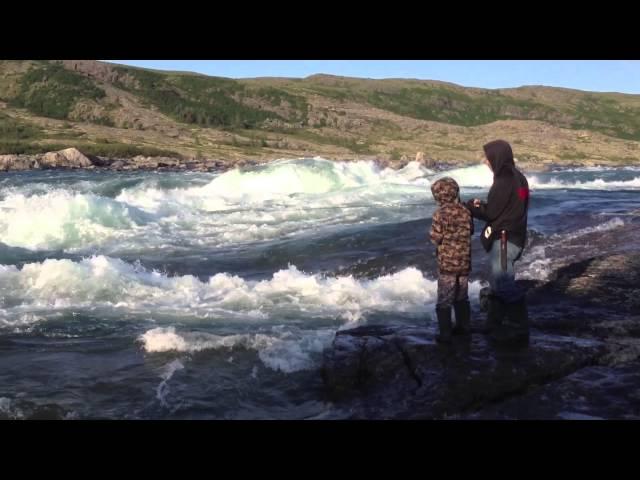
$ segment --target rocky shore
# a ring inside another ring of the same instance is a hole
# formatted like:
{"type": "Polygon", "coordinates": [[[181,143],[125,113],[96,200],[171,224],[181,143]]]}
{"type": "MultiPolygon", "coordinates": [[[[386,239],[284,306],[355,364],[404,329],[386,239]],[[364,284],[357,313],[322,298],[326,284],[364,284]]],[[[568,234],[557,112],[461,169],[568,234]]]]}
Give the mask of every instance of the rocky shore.
{"type": "MultiPolygon", "coordinates": [[[[531,342],[527,348],[508,348],[492,345],[483,334],[473,333],[471,344],[459,343],[450,348],[438,346],[434,340],[435,326],[369,325],[339,332],[330,348],[325,351],[321,373],[327,394],[342,418],[365,419],[640,419],[640,251],[625,249],[621,244],[609,243],[605,234],[591,238],[592,254],[600,248],[600,255],[591,256],[587,253],[556,270],[548,282],[526,282],[531,328],[531,342]]],[[[640,234],[640,224],[630,222],[624,233],[627,237],[640,234]]],[[[474,327],[479,327],[484,315],[476,306],[473,315],[474,327]]]]}
{"type": "Polygon", "coordinates": [[[75,148],[68,148],[58,151],[32,155],[0,155],[0,171],[23,170],[68,169],[88,169],[127,170],[196,170],[203,171],[216,170],[228,166],[227,162],[211,160],[187,160],[171,157],[150,157],[138,156],[131,158],[114,158],[102,157],[85,154],[75,148]]]}
{"type": "MultiPolygon", "coordinates": [[[[218,171],[238,167],[248,167],[266,163],[275,160],[275,158],[249,158],[240,160],[234,159],[189,159],[174,157],[159,157],[137,156],[130,158],[116,158],[88,155],[73,147],[61,150],[32,155],[22,154],[0,155],[0,171],[44,170],[49,169],[99,169],[117,171],[152,170],[157,171],[167,170],[174,171],[218,171]]],[[[333,159],[339,161],[373,160],[382,168],[401,169],[413,160],[432,170],[439,171],[467,165],[469,163],[459,164],[439,161],[425,156],[422,152],[418,152],[414,158],[403,157],[399,159],[365,156],[342,157],[333,159]]],[[[546,171],[556,167],[569,165],[543,164],[534,164],[520,162],[519,166],[524,170],[530,172],[546,171]]],[[[580,166],[572,164],[572,167],[580,166]]]]}

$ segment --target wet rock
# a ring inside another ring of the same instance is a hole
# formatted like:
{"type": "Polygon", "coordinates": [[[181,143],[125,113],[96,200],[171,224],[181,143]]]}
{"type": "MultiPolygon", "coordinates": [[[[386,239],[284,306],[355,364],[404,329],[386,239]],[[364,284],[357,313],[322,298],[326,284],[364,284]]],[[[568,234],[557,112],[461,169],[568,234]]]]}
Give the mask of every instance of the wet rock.
{"type": "Polygon", "coordinates": [[[4,397],[0,397],[0,420],[59,420],[75,418],[75,413],[59,405],[51,403],[43,404],[39,405],[33,402],[29,401],[12,399],[4,397]]]}
{"type": "Polygon", "coordinates": [[[51,405],[46,405],[40,406],[34,409],[32,413],[25,417],[28,420],[62,420],[66,418],[67,412],[61,407],[52,403],[51,405]]]}
{"type": "Polygon", "coordinates": [[[558,272],[554,285],[555,289],[571,297],[587,298],[592,303],[603,305],[615,305],[616,309],[623,309],[629,312],[640,312],[640,254],[621,254],[594,258],[567,266],[558,272]]]}
{"type": "Polygon", "coordinates": [[[485,336],[474,335],[471,343],[457,342],[450,348],[438,346],[434,340],[435,330],[424,327],[409,327],[369,326],[338,332],[331,348],[325,352],[322,375],[327,391],[334,401],[348,405],[352,418],[448,418],[565,376],[587,365],[595,363],[606,351],[605,345],[599,341],[534,333],[529,348],[507,349],[490,344],[485,336]]]}
{"type": "MultiPolygon", "coordinates": [[[[470,343],[459,342],[448,348],[435,344],[435,326],[366,326],[338,332],[331,347],[325,351],[321,374],[328,394],[339,410],[347,412],[349,418],[544,418],[570,419],[591,418],[640,418],[640,320],[640,252],[625,252],[584,259],[562,266],[548,283],[524,281],[522,285],[528,288],[529,310],[532,333],[529,347],[507,349],[491,343],[486,336],[474,333],[470,343]]],[[[484,315],[475,311],[472,325],[481,326],[484,315]]],[[[481,311],[487,300],[486,290],[480,294],[481,311]]]]}
{"type": "Polygon", "coordinates": [[[618,419],[640,419],[640,362],[636,361],[620,366],[594,366],[583,368],[568,376],[521,396],[470,414],[464,417],[471,419],[552,419],[577,420],[618,419]]]}
{"type": "Polygon", "coordinates": [[[553,280],[529,292],[528,296],[533,325],[543,331],[601,338],[640,338],[640,253],[618,253],[578,261],[557,270],[553,280]]]}
{"type": "Polygon", "coordinates": [[[118,160],[110,164],[110,168],[114,170],[120,170],[124,168],[127,164],[122,160],[118,160]]]}

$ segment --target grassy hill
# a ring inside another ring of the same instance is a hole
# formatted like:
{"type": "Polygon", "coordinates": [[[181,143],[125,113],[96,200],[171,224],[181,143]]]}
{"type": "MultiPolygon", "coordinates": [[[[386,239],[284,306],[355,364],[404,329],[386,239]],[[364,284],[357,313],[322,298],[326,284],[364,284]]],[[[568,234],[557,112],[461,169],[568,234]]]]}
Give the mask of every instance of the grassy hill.
{"type": "Polygon", "coordinates": [[[320,75],[299,79],[265,78],[239,80],[178,72],[163,72],[93,61],[0,61],[0,153],[26,153],[73,145],[90,153],[115,156],[152,155],[179,155],[189,158],[239,159],[248,157],[266,159],[318,154],[332,158],[413,158],[418,151],[435,160],[468,162],[476,160],[485,141],[500,137],[512,142],[518,158],[527,162],[590,163],[633,163],[640,160],[640,95],[586,92],[559,88],[528,86],[519,88],[494,90],[467,88],[442,82],[405,79],[372,80],[320,75]]]}

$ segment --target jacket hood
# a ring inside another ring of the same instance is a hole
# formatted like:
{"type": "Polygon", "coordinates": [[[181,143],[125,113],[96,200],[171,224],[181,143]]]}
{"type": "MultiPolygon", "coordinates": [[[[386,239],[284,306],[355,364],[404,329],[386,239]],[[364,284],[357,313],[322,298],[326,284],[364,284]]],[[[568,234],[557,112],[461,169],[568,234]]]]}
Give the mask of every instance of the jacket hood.
{"type": "Polygon", "coordinates": [[[484,145],[483,148],[486,156],[493,170],[494,176],[497,176],[508,171],[512,171],[512,167],[515,167],[512,149],[509,143],[503,140],[495,140],[484,145]]]}
{"type": "Polygon", "coordinates": [[[431,189],[434,199],[441,205],[449,203],[453,203],[457,201],[459,196],[459,187],[456,181],[450,177],[443,177],[435,182],[431,187],[431,189]]]}

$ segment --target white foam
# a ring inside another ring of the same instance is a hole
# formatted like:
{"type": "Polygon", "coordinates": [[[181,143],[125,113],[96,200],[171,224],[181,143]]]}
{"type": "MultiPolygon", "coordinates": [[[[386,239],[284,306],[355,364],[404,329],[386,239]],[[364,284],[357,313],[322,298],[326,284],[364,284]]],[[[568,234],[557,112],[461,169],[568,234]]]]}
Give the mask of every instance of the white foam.
{"type": "Polygon", "coordinates": [[[91,194],[72,193],[62,190],[55,190],[48,193],[30,196],[19,193],[9,194],[0,203],[0,241],[8,245],[32,249],[46,249],[69,248],[85,245],[99,244],[106,239],[115,235],[120,231],[135,228],[140,220],[139,215],[129,206],[113,200],[91,194]]]}
{"type": "Polygon", "coordinates": [[[18,408],[14,406],[14,402],[10,399],[6,397],[0,397],[0,412],[7,416],[10,419],[24,419],[24,413],[18,408]]]}
{"type": "Polygon", "coordinates": [[[518,270],[517,275],[519,279],[542,280],[544,281],[549,280],[554,269],[551,258],[546,258],[546,250],[550,249],[556,252],[560,252],[564,246],[570,242],[592,233],[609,231],[624,226],[625,222],[619,217],[615,217],[600,224],[560,234],[554,234],[545,239],[544,243],[525,250],[522,260],[523,266],[518,270]]]}
{"type": "Polygon", "coordinates": [[[550,171],[557,172],[563,172],[561,173],[569,172],[573,173],[590,172],[603,172],[615,170],[620,167],[598,166],[585,166],[581,167],[569,168],[560,167],[556,167],[550,171]]]}
{"type": "Polygon", "coordinates": [[[180,177],[180,181],[164,182],[181,188],[165,188],[156,176],[150,176],[135,186],[122,189],[115,200],[92,192],[102,192],[101,184],[81,182],[52,190],[28,184],[6,193],[0,204],[0,242],[12,246],[37,250],[60,249],[78,251],[99,249],[103,253],[137,250],[164,249],[168,246],[195,247],[223,247],[290,237],[342,225],[417,219],[425,213],[417,207],[431,198],[428,177],[432,172],[413,161],[401,170],[381,169],[373,162],[334,162],[322,159],[300,159],[276,162],[248,171],[236,169],[215,176],[180,177]]]}
{"type": "Polygon", "coordinates": [[[524,253],[522,260],[523,266],[516,271],[516,276],[518,279],[537,280],[545,281],[549,279],[553,270],[553,266],[550,258],[545,258],[546,246],[537,246],[524,253]]]}
{"type": "MultiPolygon", "coordinates": [[[[170,277],[120,260],[102,256],[94,256],[80,261],[46,259],[43,263],[28,263],[21,268],[0,265],[0,288],[5,299],[13,305],[7,312],[50,311],[58,309],[107,307],[134,312],[151,312],[194,316],[200,318],[238,318],[262,320],[277,316],[320,316],[352,321],[357,321],[372,311],[418,312],[426,309],[425,304],[434,303],[437,288],[436,281],[425,278],[418,269],[411,267],[394,274],[367,280],[356,279],[351,276],[333,277],[305,274],[293,266],[274,273],[271,279],[259,281],[247,281],[237,276],[220,273],[203,282],[190,275],[170,277]]],[[[475,282],[471,284],[471,293],[479,289],[475,282]]]]}
{"type": "MultiPolygon", "coordinates": [[[[351,276],[333,277],[307,274],[292,266],[274,273],[271,279],[259,281],[249,281],[222,272],[202,281],[190,275],[172,277],[105,256],[95,256],[78,262],[49,259],[41,263],[29,263],[19,269],[14,266],[0,266],[0,289],[5,302],[11,306],[4,309],[5,315],[20,315],[31,312],[47,318],[56,311],[101,309],[104,315],[120,315],[124,312],[143,315],[160,315],[212,320],[242,320],[258,322],[276,319],[280,321],[317,318],[332,319],[341,323],[356,323],[373,312],[403,312],[411,314],[424,312],[436,301],[437,281],[425,278],[418,269],[411,267],[394,274],[382,276],[371,280],[357,279],[351,276]]],[[[481,285],[477,281],[470,284],[471,295],[476,297],[481,285]]]]}
{"type": "Polygon", "coordinates": [[[42,315],[38,315],[30,312],[22,313],[16,313],[15,315],[11,315],[4,309],[0,309],[0,329],[6,329],[11,331],[14,333],[26,333],[32,331],[35,325],[40,322],[46,320],[46,317],[42,315]]]}
{"type": "MultiPolygon", "coordinates": [[[[480,164],[435,174],[414,161],[400,170],[381,169],[373,161],[337,162],[317,158],[278,161],[249,170],[234,169],[221,174],[184,175],[161,182],[158,175],[149,175],[132,187],[120,190],[115,186],[132,184],[121,180],[116,185],[108,178],[101,183],[83,181],[52,189],[35,183],[3,190],[4,195],[0,201],[0,242],[11,246],[39,250],[60,249],[76,252],[96,252],[117,256],[124,252],[211,249],[321,234],[331,229],[360,224],[378,224],[413,220],[428,216],[433,205],[429,184],[443,176],[450,176],[456,179],[463,190],[488,189],[494,180],[488,166],[480,164]],[[98,194],[103,191],[120,192],[115,200],[98,194]]],[[[546,179],[540,175],[529,178],[532,189],[580,188],[585,189],[634,189],[640,187],[640,177],[630,180],[573,182],[558,174],[546,179]]]]}
{"type": "MultiPolygon", "coordinates": [[[[383,186],[414,186],[424,187],[429,184],[425,177],[432,172],[413,161],[401,170],[381,169],[372,161],[338,162],[317,158],[278,161],[247,171],[236,169],[230,170],[216,177],[206,185],[188,188],[167,190],[151,188],[144,184],[124,191],[116,198],[121,201],[156,212],[161,211],[177,210],[181,208],[194,208],[206,211],[222,211],[243,206],[247,206],[276,201],[292,204],[300,204],[299,196],[315,197],[337,192],[353,192],[357,201],[359,188],[366,187],[371,188],[383,186]]],[[[343,198],[346,202],[351,199],[347,193],[343,198]]]]}
{"type": "Polygon", "coordinates": [[[563,412],[558,413],[558,417],[564,420],[605,420],[604,418],[581,413],[577,412],[563,412]]]}
{"type": "Polygon", "coordinates": [[[557,178],[542,179],[534,175],[529,178],[530,187],[533,189],[571,189],[594,190],[634,190],[640,188],[640,176],[629,180],[605,180],[600,178],[588,181],[564,181],[557,178]]]}
{"type": "Polygon", "coordinates": [[[626,224],[623,219],[619,217],[615,217],[605,222],[592,226],[583,228],[575,231],[562,234],[553,234],[552,239],[564,240],[568,240],[577,238],[591,233],[607,231],[622,227],[626,224]]]}
{"type": "Polygon", "coordinates": [[[597,172],[605,172],[622,170],[631,171],[640,171],[640,166],[636,166],[632,165],[622,167],[616,166],[587,166],[566,168],[562,167],[557,167],[552,170],[552,172],[558,172],[563,173],[568,172],[575,173],[588,172],[586,173],[597,172]]]}
{"type": "Polygon", "coordinates": [[[172,378],[176,371],[184,369],[184,366],[181,361],[176,359],[166,365],[161,375],[162,381],[158,386],[156,390],[156,397],[160,402],[163,406],[168,407],[168,403],[166,401],[166,397],[169,392],[168,382],[172,378]]]}
{"type": "Polygon", "coordinates": [[[232,350],[240,348],[257,351],[260,359],[269,368],[287,373],[310,369],[316,366],[312,355],[322,352],[331,342],[336,334],[333,330],[327,330],[307,331],[297,335],[292,331],[283,332],[278,335],[269,335],[261,333],[221,336],[204,333],[188,332],[177,334],[174,327],[164,328],[160,327],[146,331],[139,339],[148,353],[171,352],[184,352],[193,353],[205,350],[232,350]]]}
{"type": "MultiPolygon", "coordinates": [[[[636,189],[640,188],[640,176],[627,180],[607,180],[599,178],[587,181],[562,180],[558,175],[547,178],[537,175],[526,175],[531,189],[572,189],[595,190],[605,190],[636,189]]],[[[488,166],[482,164],[454,169],[439,173],[431,178],[431,182],[445,176],[454,178],[461,188],[489,188],[493,182],[493,174],[488,166]]],[[[554,173],[560,174],[573,173],[578,174],[582,173],[605,172],[619,170],[619,168],[599,167],[585,167],[577,169],[564,169],[554,173]]],[[[623,170],[636,171],[638,167],[625,167],[623,170]]]]}
{"type": "Polygon", "coordinates": [[[432,178],[432,183],[438,179],[446,176],[451,177],[455,180],[461,188],[465,187],[470,188],[487,188],[491,186],[493,182],[493,173],[489,167],[483,164],[473,165],[473,166],[458,168],[442,172],[432,178]]]}

